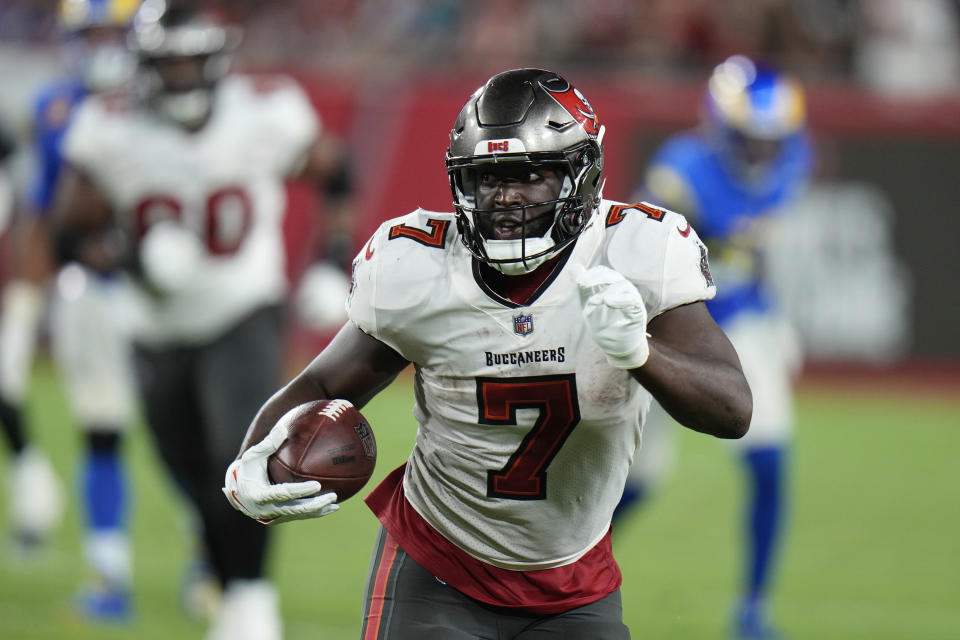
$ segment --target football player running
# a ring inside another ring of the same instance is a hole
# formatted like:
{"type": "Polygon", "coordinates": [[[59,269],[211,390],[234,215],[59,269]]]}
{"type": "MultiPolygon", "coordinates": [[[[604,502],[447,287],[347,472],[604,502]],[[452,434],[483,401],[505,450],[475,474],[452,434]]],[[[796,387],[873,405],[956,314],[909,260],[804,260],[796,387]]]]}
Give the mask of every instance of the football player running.
{"type": "MultiPolygon", "coordinates": [[[[92,579],[80,594],[80,604],[90,617],[114,619],[128,614],[131,565],[126,520],[127,483],[120,455],[120,436],[133,416],[127,354],[118,309],[123,307],[113,283],[72,266],[59,273],[50,310],[50,323],[53,351],[74,416],[84,432],[84,454],[81,462],[79,494],[85,529],[84,551],[92,579]]],[[[61,144],[76,107],[90,94],[106,94],[120,89],[132,76],[136,64],[125,47],[126,30],[139,0],[65,0],[59,4],[58,26],[69,74],[40,90],[34,106],[34,143],[37,166],[24,220],[16,231],[18,238],[13,277],[4,290],[0,337],[0,404],[6,429],[22,434],[22,407],[41,318],[54,271],[49,219],[55,182],[61,170],[61,144]]],[[[33,449],[22,447],[14,436],[14,449],[22,451],[15,460],[11,486],[12,520],[18,539],[26,543],[40,541],[56,521],[60,500],[45,460],[33,449]]]]}
{"type": "Polygon", "coordinates": [[[338,510],[335,494],[313,495],[322,487],[316,482],[270,485],[265,460],[287,436],[276,420],[292,407],[317,398],[344,398],[361,408],[412,362],[415,369],[417,440],[407,462],[390,474],[365,500],[382,523],[368,575],[363,611],[363,638],[628,638],[620,601],[621,574],[611,552],[610,521],[639,441],[642,421],[653,396],[688,428],[723,438],[741,438],[750,423],[751,395],[733,348],[702,302],[715,295],[704,246],[682,216],[643,203],[630,205],[601,199],[604,129],[587,100],[560,75],[540,69],[516,69],[497,74],[469,98],[453,125],[446,162],[456,213],[419,210],[383,223],[356,258],[347,321],[330,345],[262,407],[249,429],[239,456],[227,469],[224,492],[233,507],[264,523],[327,515],[338,510]]]}
{"type": "Polygon", "coordinates": [[[218,495],[222,471],[239,448],[246,426],[280,380],[283,330],[281,307],[287,289],[282,223],[286,205],[285,180],[294,176],[314,180],[326,191],[327,260],[347,264],[353,249],[350,237],[349,180],[338,145],[324,133],[306,94],[289,78],[257,78],[227,73],[230,55],[240,39],[239,31],[186,4],[146,0],[134,17],[130,41],[139,63],[136,96],[107,96],[88,100],[78,109],[63,145],[67,164],[59,181],[55,208],[59,246],[63,258],[78,261],[94,271],[112,273],[125,266],[131,277],[118,277],[135,299],[132,327],[134,358],[145,416],[161,458],[199,516],[209,560],[223,587],[222,603],[208,637],[276,639],[282,634],[276,593],[263,574],[268,531],[235,513],[218,495]]]}
{"type": "MultiPolygon", "coordinates": [[[[700,130],[673,135],[654,153],[640,196],[688,215],[709,248],[719,293],[706,306],[734,344],[753,392],[754,410],[749,434],[732,445],[734,452],[743,460],[749,486],[746,514],[743,591],[735,617],[736,638],[767,639],[778,637],[769,623],[766,604],[783,517],[785,457],[793,426],[791,379],[800,363],[799,345],[789,324],[777,312],[764,269],[764,254],[771,241],[777,216],[796,199],[809,179],[813,157],[805,125],[804,95],[798,83],[787,75],[742,56],[733,56],[714,69],[705,92],[700,130]]],[[[668,416],[654,405],[644,436],[644,445],[631,471],[616,518],[642,502],[670,468],[674,447],[673,427],[668,416]]]]}

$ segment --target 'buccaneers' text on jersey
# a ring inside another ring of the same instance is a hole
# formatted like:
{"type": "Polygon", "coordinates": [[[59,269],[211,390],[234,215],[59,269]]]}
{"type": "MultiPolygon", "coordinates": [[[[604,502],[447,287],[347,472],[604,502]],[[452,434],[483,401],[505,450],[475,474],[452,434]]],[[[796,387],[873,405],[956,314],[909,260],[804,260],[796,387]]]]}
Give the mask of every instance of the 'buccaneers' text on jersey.
{"type": "MultiPolygon", "coordinates": [[[[571,264],[608,266],[621,273],[639,289],[650,318],[677,306],[712,298],[716,293],[707,265],[706,250],[683,216],[644,204],[626,205],[604,200],[562,264],[522,306],[493,292],[478,274],[479,265],[459,240],[453,215],[420,210],[384,223],[355,259],[349,318],[365,332],[388,345],[415,365],[417,438],[400,487],[385,499],[381,485],[368,500],[386,527],[408,553],[436,575],[473,597],[500,604],[537,606],[537,595],[525,603],[501,602],[476,585],[492,582],[489,574],[465,569],[470,576],[457,584],[449,567],[438,566],[416,550],[432,529],[453,545],[446,558],[464,554],[491,567],[500,580],[509,580],[510,574],[574,566],[605,537],[641,434],[640,425],[652,397],[627,371],[611,368],[582,321],[571,264]],[[404,516],[401,493],[417,515],[404,516]]],[[[578,584],[577,589],[610,591],[619,585],[619,571],[608,555],[605,584],[578,584]]]]}

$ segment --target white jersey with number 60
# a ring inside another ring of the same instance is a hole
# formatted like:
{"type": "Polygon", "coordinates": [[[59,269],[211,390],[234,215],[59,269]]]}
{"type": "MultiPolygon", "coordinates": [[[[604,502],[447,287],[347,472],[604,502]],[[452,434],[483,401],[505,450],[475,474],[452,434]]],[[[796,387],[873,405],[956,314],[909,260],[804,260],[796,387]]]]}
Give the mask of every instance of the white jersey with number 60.
{"type": "Polygon", "coordinates": [[[414,414],[420,426],[404,479],[405,497],[425,521],[451,542],[479,560],[509,570],[540,570],[574,563],[605,535],[640,438],[640,425],[651,397],[626,371],[611,368],[584,326],[570,264],[610,266],[625,275],[640,291],[651,319],[669,308],[713,297],[715,290],[707,268],[705,248],[682,216],[651,207],[603,201],[561,269],[552,275],[539,295],[522,306],[501,298],[479,279],[475,262],[459,240],[453,215],[419,210],[383,224],[356,258],[348,315],[360,329],[391,347],[416,365],[414,414]]]}
{"type": "Polygon", "coordinates": [[[213,339],[255,308],[282,300],[286,287],[282,220],[286,205],[284,182],[320,131],[319,119],[302,90],[293,81],[283,78],[258,79],[231,75],[217,86],[211,120],[193,134],[138,105],[120,102],[114,97],[90,97],[79,109],[64,144],[65,157],[97,185],[111,203],[119,224],[127,230],[133,242],[139,242],[154,224],[168,220],[191,232],[193,244],[204,248],[183,285],[161,297],[141,290],[143,310],[135,332],[139,340],[152,344],[200,343],[213,339]]]}

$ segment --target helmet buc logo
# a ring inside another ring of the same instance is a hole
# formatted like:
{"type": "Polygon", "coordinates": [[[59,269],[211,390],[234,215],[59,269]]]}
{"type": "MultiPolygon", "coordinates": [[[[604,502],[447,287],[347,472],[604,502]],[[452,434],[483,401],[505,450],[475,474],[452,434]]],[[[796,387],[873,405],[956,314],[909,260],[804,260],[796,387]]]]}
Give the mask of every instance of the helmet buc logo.
{"type": "Polygon", "coordinates": [[[514,138],[507,138],[503,139],[483,140],[478,141],[474,151],[474,155],[481,155],[501,153],[521,153],[526,151],[524,144],[520,139],[514,138]]]}
{"type": "Polygon", "coordinates": [[[551,85],[561,84],[558,86],[549,86],[542,81],[540,83],[541,87],[545,89],[553,99],[557,101],[573,118],[579,122],[586,132],[592,136],[598,135],[600,130],[600,122],[593,109],[582,93],[567,82],[559,78],[550,81],[551,85]]]}
{"type": "MultiPolygon", "coordinates": [[[[601,197],[604,129],[587,100],[565,79],[553,72],[535,68],[511,69],[494,75],[466,101],[452,127],[446,162],[460,239],[476,259],[507,275],[529,273],[571,244],[583,230],[600,203],[601,197]],[[556,172],[561,180],[553,194],[541,194],[537,201],[505,205],[490,200],[478,207],[478,184],[494,163],[513,163],[515,170],[547,168],[556,172]],[[506,216],[520,229],[512,237],[497,238],[490,221],[498,216],[506,216]],[[527,224],[531,210],[542,212],[547,228],[527,224]]],[[[533,329],[521,324],[514,327],[533,329]]]]}

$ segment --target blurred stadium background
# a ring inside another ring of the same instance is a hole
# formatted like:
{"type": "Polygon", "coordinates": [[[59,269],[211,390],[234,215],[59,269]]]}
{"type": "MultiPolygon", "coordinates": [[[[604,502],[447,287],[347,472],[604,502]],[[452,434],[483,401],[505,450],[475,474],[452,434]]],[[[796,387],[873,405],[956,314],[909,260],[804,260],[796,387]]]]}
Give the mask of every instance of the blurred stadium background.
{"type": "MultiPolygon", "coordinates": [[[[492,73],[516,66],[543,66],[561,71],[584,92],[607,127],[605,197],[628,199],[653,148],[664,136],[695,123],[702,82],[713,65],[734,52],[756,55],[795,73],[806,85],[819,166],[812,189],[790,213],[774,266],[787,308],[802,334],[807,357],[801,383],[791,524],[773,606],[790,638],[960,638],[960,491],[954,458],[960,449],[960,293],[957,285],[960,185],[960,3],[955,0],[490,0],[479,2],[448,0],[234,0],[220,4],[225,14],[245,26],[245,39],[234,65],[241,70],[289,72],[303,83],[327,126],[337,132],[351,149],[359,193],[359,246],[380,221],[415,208],[448,210],[450,197],[442,160],[450,125],[465,96],[492,73]]],[[[626,616],[636,638],[723,638],[736,579],[737,470],[715,443],[689,435],[669,490],[617,532],[616,546],[625,574],[626,616]]],[[[201,637],[203,628],[180,613],[175,589],[189,552],[174,493],[141,429],[130,443],[136,483],[134,531],[138,616],[125,628],[92,628],[69,616],[69,599],[82,567],[75,509],[45,557],[28,564],[0,555],[0,636],[14,638],[201,637]]],[[[376,521],[358,502],[329,520],[284,526],[273,556],[290,638],[355,638],[359,628],[360,592],[376,521]]],[[[33,91],[61,71],[53,0],[1,0],[0,5],[0,121],[24,141],[13,162],[21,186],[30,171],[30,107],[33,91]]],[[[33,427],[63,478],[70,479],[77,442],[55,374],[43,358],[35,368],[30,410],[33,427]]],[[[377,480],[403,460],[413,436],[409,379],[402,378],[365,411],[382,445],[377,480]]],[[[304,238],[324,230],[311,228],[307,214],[316,204],[309,190],[292,184],[288,230],[292,281],[306,263],[304,238]]],[[[312,355],[326,338],[295,327],[290,336],[290,371],[312,355]]]]}

